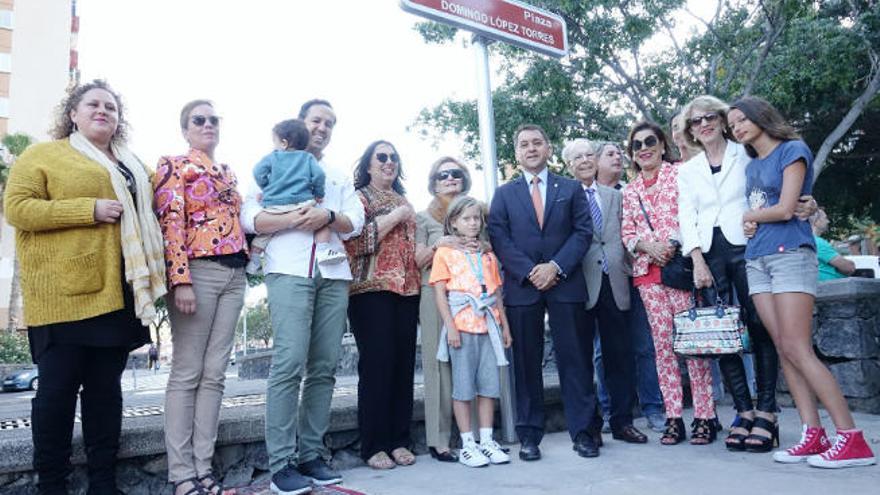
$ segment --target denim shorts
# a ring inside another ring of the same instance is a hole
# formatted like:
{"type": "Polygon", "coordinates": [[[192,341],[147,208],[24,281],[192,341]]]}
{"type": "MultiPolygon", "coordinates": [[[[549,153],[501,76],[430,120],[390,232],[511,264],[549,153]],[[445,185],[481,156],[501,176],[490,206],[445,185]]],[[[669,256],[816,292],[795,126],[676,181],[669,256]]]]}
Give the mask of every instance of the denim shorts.
{"type": "Polygon", "coordinates": [[[459,401],[469,401],[474,399],[476,395],[491,398],[500,398],[500,382],[499,369],[488,333],[478,334],[459,332],[462,346],[457,349],[449,346],[453,385],[452,398],[459,401]]]}
{"type": "Polygon", "coordinates": [[[808,247],[799,247],[799,248],[787,250],[781,253],[762,256],[746,261],[746,266],[749,290],[750,295],[765,293],[784,293],[797,292],[810,294],[815,296],[818,282],[818,262],[816,252],[808,247]]]}

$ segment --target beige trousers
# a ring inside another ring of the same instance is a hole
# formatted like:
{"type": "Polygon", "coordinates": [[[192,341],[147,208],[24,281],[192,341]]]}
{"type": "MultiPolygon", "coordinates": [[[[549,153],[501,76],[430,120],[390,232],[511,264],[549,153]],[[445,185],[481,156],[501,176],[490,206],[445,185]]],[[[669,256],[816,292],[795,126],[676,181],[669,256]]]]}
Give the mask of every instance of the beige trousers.
{"type": "Polygon", "coordinates": [[[166,391],[165,414],[165,439],[168,461],[169,481],[176,482],[210,473],[219,418],[219,411],[224,388],[225,372],[229,362],[237,320],[243,305],[246,281],[243,268],[230,268],[213,261],[195,259],[190,261],[190,269],[196,300],[196,312],[188,315],[181,313],[175,308],[173,290],[166,298],[170,314],[173,350],[171,369],[166,391]]]}
{"type": "Polygon", "coordinates": [[[441,449],[449,447],[452,421],[452,384],[450,363],[446,362],[441,362],[436,359],[442,322],[437,310],[434,289],[428,285],[421,286],[420,310],[419,314],[421,338],[421,354],[424,382],[424,395],[425,423],[427,446],[441,449]]]}

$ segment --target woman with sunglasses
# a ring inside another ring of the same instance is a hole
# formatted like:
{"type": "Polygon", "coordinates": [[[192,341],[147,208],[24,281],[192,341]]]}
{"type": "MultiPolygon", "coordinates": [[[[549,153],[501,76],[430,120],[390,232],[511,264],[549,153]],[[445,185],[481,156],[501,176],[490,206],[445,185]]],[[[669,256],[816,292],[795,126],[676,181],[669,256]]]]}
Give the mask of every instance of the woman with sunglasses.
{"type": "MultiPolygon", "coordinates": [[[[725,443],[728,449],[737,451],[768,452],[772,449],[778,432],[776,413],[778,409],[775,394],[779,366],[778,357],[771,338],[757,313],[749,294],[745,260],[746,240],[741,227],[743,214],[748,210],[745,192],[745,169],[750,159],[742,145],[735,142],[727,125],[728,106],[716,97],[704,95],[696,98],[687,105],[681,114],[685,124],[682,137],[685,142],[698,148],[700,152],[682,166],[679,172],[679,217],[682,234],[682,252],[693,259],[695,287],[702,289],[703,300],[713,301],[718,295],[727,304],[734,304],[734,294],[744,310],[744,316],[752,344],[755,370],[757,401],[753,402],[743,358],[738,355],[723,356],[718,362],[731,393],[737,413],[725,443]]],[[[810,216],[812,201],[804,201],[799,209],[798,215],[810,216]]]]}
{"type": "MultiPolygon", "coordinates": [[[[667,162],[671,154],[666,136],[656,123],[643,121],[634,126],[630,132],[626,151],[638,173],[634,181],[624,189],[622,228],[623,243],[633,255],[633,284],[638,288],[646,308],[655,346],[657,371],[667,417],[665,430],[661,438],[661,444],[672,445],[682,442],[685,438],[681,376],[678,361],[672,347],[673,314],[689,308],[689,292],[665,286],[661,282],[661,269],[674,255],[679,241],[677,167],[667,162]]],[[[688,359],[687,364],[695,410],[690,443],[697,445],[708,444],[715,440],[716,430],[712,423],[715,417],[710,367],[708,359],[688,359]]]]}
{"type": "Polygon", "coordinates": [[[433,458],[442,462],[457,462],[457,457],[449,448],[452,420],[452,396],[451,369],[448,362],[442,362],[436,359],[442,322],[438,313],[433,287],[428,283],[434,254],[443,241],[444,223],[448,206],[455,197],[468,192],[471,184],[469,171],[462,163],[451,157],[442,157],[432,164],[429,174],[428,190],[433,198],[427,209],[416,214],[416,243],[415,260],[421,271],[421,291],[419,311],[419,318],[421,333],[421,352],[424,380],[424,399],[426,438],[429,451],[433,458]]]}
{"type": "Polygon", "coordinates": [[[410,450],[410,427],[413,405],[413,382],[419,302],[420,277],[415,254],[416,221],[413,209],[404,196],[403,177],[399,156],[393,145],[386,141],[376,141],[368,146],[358,161],[354,174],[354,187],[365,209],[365,223],[360,235],[345,242],[353,277],[350,288],[349,319],[359,352],[358,413],[362,457],[373,469],[387,469],[414,464],[416,458],[410,450]]]}
{"type": "Polygon", "coordinates": [[[745,189],[749,205],[741,220],[748,242],[745,253],[750,295],[782,358],[782,368],[803,425],[801,440],[795,446],[773,453],[774,460],[783,463],[799,463],[805,461],[813,467],[836,468],[873,465],[876,460],[861,431],[856,428],[846,401],[834,377],[816,355],[813,348],[812,325],[814,302],[818,278],[818,266],[815,244],[809,222],[794,215],[800,195],[811,193],[813,180],[812,153],[796,132],[768,102],[758,97],[745,97],[731,104],[727,117],[730,128],[751,159],[746,168],[745,189]],[[816,398],[824,405],[837,430],[833,444],[829,442],[821,425],[816,398]]]}
{"type": "Polygon", "coordinates": [[[232,347],[235,326],[243,304],[246,283],[244,269],[248,260],[245,238],[239,221],[241,198],[236,188],[237,182],[231,168],[214,160],[215,149],[219,142],[219,118],[209,100],[195,100],[184,105],[180,115],[181,130],[191,149],[184,155],[160,158],[154,179],[155,207],[164,234],[169,293],[167,304],[170,317],[173,349],[172,366],[166,391],[165,414],[165,438],[168,461],[169,481],[173,483],[175,495],[219,494],[224,490],[212,472],[212,463],[227,364],[232,347]]]}

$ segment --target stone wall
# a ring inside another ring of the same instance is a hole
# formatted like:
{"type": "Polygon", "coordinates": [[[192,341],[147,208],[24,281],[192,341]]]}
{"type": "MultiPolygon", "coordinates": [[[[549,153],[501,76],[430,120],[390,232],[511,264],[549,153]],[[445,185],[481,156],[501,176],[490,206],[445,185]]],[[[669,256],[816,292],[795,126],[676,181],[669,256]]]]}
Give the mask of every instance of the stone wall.
{"type": "MultiPolygon", "coordinates": [[[[860,278],[846,278],[819,283],[813,322],[813,341],[817,353],[836,378],[852,410],[880,414],[880,280],[860,278]]],[[[791,400],[784,382],[780,379],[781,402],[791,405],[791,400]]]]}

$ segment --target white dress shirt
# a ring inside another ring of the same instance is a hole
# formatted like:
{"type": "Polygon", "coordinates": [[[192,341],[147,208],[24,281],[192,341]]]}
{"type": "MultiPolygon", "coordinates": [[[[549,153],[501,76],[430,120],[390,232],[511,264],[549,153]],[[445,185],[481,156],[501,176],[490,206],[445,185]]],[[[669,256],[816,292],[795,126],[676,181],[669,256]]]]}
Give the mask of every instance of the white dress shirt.
{"type": "MultiPolygon", "coordinates": [[[[548,169],[545,167],[542,171],[537,174],[537,176],[540,180],[538,186],[542,201],[542,204],[546,205],[546,197],[548,174],[548,169]]],[[[522,174],[526,182],[529,194],[531,196],[532,180],[536,175],[529,172],[522,168],[522,174]]]]}
{"type": "MultiPolygon", "coordinates": [[[[324,279],[351,280],[352,276],[348,260],[330,265],[317,265],[315,261],[313,232],[301,230],[283,230],[274,234],[263,254],[263,273],[274,273],[305,277],[312,277],[316,265],[324,279]]],[[[364,208],[354,190],[351,179],[343,171],[319,162],[326,175],[325,186],[325,195],[319,206],[346,216],[354,227],[351,233],[340,234],[331,229],[330,248],[344,254],[345,248],[342,241],[359,235],[364,223],[364,208]]],[[[256,199],[261,190],[252,180],[242,207],[240,219],[245,232],[256,233],[254,225],[256,216],[264,210],[256,199]]]]}

